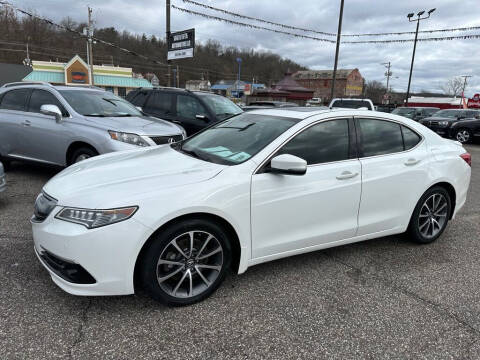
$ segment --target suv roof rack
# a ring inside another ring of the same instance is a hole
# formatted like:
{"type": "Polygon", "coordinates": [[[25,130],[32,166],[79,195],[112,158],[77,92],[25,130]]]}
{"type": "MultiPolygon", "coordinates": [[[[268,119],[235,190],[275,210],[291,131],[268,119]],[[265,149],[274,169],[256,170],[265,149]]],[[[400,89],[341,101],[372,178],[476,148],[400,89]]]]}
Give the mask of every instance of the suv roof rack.
{"type": "Polygon", "coordinates": [[[30,81],[28,82],[17,82],[7,83],[2,86],[2,87],[6,88],[7,87],[19,86],[38,85],[53,86],[53,85],[47,82],[39,81],[30,81]]]}

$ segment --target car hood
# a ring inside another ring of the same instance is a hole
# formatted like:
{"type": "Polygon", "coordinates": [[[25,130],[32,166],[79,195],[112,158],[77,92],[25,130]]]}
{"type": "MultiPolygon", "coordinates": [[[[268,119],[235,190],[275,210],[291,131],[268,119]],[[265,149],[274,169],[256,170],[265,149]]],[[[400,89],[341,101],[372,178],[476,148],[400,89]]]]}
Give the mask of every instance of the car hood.
{"type": "Polygon", "coordinates": [[[80,162],[65,169],[50,180],[44,187],[45,192],[58,200],[58,205],[67,206],[93,208],[101,208],[107,206],[112,206],[126,199],[141,195],[175,187],[202,182],[212,178],[219,174],[226,166],[207,162],[188,156],[173,149],[168,145],[130,151],[117,152],[103,155],[80,162]]]}
{"type": "Polygon", "coordinates": [[[100,117],[84,116],[86,120],[108,130],[132,133],[139,135],[172,135],[181,134],[183,129],[179,126],[168,121],[152,117],[146,116],[118,117],[100,117]]]}

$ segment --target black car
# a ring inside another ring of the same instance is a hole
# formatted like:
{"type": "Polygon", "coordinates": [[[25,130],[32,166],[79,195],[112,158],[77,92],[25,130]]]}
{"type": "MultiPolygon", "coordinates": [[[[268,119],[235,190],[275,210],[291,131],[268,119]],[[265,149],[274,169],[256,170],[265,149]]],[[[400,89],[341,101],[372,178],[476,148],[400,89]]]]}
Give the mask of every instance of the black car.
{"type": "Polygon", "coordinates": [[[394,114],[406,117],[416,121],[419,121],[425,118],[430,117],[437,113],[440,109],[436,107],[398,107],[392,111],[392,114],[394,114]]]}
{"type": "Polygon", "coordinates": [[[449,133],[450,137],[462,143],[468,143],[474,140],[474,137],[480,137],[480,113],[475,118],[471,118],[457,121],[451,125],[449,133]]]}
{"type": "Polygon", "coordinates": [[[445,109],[437,112],[432,116],[419,121],[422,124],[426,126],[440,135],[446,137],[450,136],[450,129],[453,124],[460,120],[467,118],[474,118],[480,113],[476,110],[464,109],[445,109]]]}
{"type": "Polygon", "coordinates": [[[188,136],[193,134],[212,124],[234,115],[241,113],[242,109],[230,100],[222,96],[206,92],[196,91],[192,91],[176,88],[142,88],[131,91],[128,95],[126,99],[139,108],[146,114],[176,123],[182,126],[186,131],[188,136]]]}

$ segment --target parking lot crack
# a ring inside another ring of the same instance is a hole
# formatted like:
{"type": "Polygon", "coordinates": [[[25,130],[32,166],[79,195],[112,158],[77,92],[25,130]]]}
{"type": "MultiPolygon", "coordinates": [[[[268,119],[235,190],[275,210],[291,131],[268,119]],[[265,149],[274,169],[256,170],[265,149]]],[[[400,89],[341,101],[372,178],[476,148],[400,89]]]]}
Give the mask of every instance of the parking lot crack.
{"type": "Polygon", "coordinates": [[[431,300],[427,299],[404,287],[394,284],[392,280],[375,275],[366,275],[360,268],[348,263],[333,255],[326,253],[324,254],[333,261],[343,265],[344,266],[355,272],[357,278],[361,278],[364,280],[358,283],[365,284],[367,280],[379,282],[383,285],[397,292],[399,292],[419,302],[429,306],[440,315],[448,317],[464,327],[469,332],[475,336],[480,338],[480,331],[466,321],[462,319],[455,313],[441,305],[431,300]]]}
{"type": "Polygon", "coordinates": [[[73,358],[73,354],[76,347],[83,341],[84,335],[84,328],[87,322],[88,318],[88,313],[90,309],[92,304],[92,300],[88,298],[88,301],[84,309],[82,310],[80,319],[80,323],[77,329],[77,334],[69,352],[69,358],[73,358]]]}

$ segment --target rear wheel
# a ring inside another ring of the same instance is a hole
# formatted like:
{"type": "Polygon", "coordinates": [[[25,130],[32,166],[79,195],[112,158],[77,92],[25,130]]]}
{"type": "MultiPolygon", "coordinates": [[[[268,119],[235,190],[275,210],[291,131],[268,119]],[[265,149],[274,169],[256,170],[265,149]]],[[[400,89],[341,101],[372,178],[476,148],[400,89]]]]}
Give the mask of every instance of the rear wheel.
{"type": "Polygon", "coordinates": [[[83,147],[78,149],[73,152],[69,161],[69,165],[74,164],[92,157],[99,155],[96,151],[90,148],[86,147],[83,147]]]}
{"type": "Polygon", "coordinates": [[[151,297],[165,304],[177,306],[193,304],[206,298],[216,290],[223,280],[230,265],[231,257],[231,248],[226,232],[216,224],[202,219],[183,221],[172,225],[157,235],[144,251],[140,271],[144,288],[151,297]]]}
{"type": "Polygon", "coordinates": [[[3,165],[5,171],[6,171],[10,170],[11,166],[11,161],[5,158],[1,157],[0,156],[0,161],[3,165]]]}
{"type": "Polygon", "coordinates": [[[433,242],[442,234],[446,227],[450,216],[452,207],[450,197],[448,193],[443,187],[435,186],[428,190],[421,198],[417,204],[409,224],[409,233],[415,242],[425,244],[433,242]]]}
{"type": "Polygon", "coordinates": [[[455,133],[455,139],[463,144],[468,143],[472,140],[473,136],[473,135],[469,129],[462,128],[462,129],[457,130],[455,133]]]}

